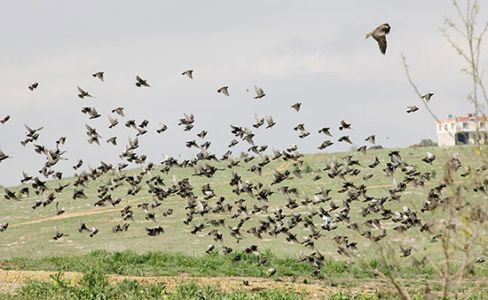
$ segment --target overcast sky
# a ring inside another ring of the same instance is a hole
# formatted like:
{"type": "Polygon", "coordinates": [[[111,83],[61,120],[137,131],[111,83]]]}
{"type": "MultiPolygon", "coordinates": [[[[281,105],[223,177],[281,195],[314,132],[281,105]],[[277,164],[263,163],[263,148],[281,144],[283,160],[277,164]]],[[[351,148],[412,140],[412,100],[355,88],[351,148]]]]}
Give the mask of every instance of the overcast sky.
{"type": "MultiPolygon", "coordinates": [[[[353,130],[349,134],[356,146],[364,145],[364,138],[374,133],[379,144],[390,147],[404,147],[418,142],[423,138],[436,138],[434,121],[422,107],[408,83],[401,64],[401,53],[407,56],[413,76],[422,92],[433,92],[432,108],[442,119],[449,114],[464,114],[471,111],[466,99],[470,86],[468,78],[460,72],[463,62],[440,33],[445,17],[457,17],[449,1],[283,1],[148,1],[77,1],[32,1],[3,1],[0,11],[1,44],[0,53],[0,118],[10,113],[12,119],[0,128],[0,149],[12,157],[0,163],[0,185],[18,184],[23,170],[33,174],[43,166],[44,158],[34,153],[31,145],[23,147],[20,143],[25,133],[24,123],[34,127],[45,126],[37,143],[54,149],[56,139],[66,135],[66,159],[56,168],[68,172],[80,157],[95,167],[101,160],[118,163],[118,154],[124,149],[128,136],[135,136],[135,131],[124,127],[108,130],[108,114],[114,107],[123,106],[127,115],[122,121],[148,119],[150,132],[141,138],[140,153],[146,153],[151,161],[160,161],[164,154],[187,157],[197,153],[185,147],[184,142],[194,139],[201,129],[209,130],[208,139],[212,142],[211,151],[222,154],[231,139],[230,124],[250,127],[256,115],[272,115],[277,124],[271,129],[256,129],[256,143],[280,149],[297,142],[302,152],[317,152],[317,146],[325,139],[316,133],[320,127],[331,127],[336,140],[339,134],[337,127],[341,119],[351,122],[353,130]],[[386,56],[381,54],[374,40],[364,38],[365,34],[386,21],[391,25],[386,56]],[[119,137],[119,145],[90,145],[86,142],[85,123],[98,128],[104,140],[114,135],[119,137]],[[187,133],[176,122],[185,112],[195,114],[195,128],[187,133]],[[79,110],[85,106],[95,106],[102,117],[91,122],[79,110]],[[302,140],[291,128],[301,122],[313,134],[302,140]],[[261,86],[267,94],[261,101],[253,100],[253,85],[261,86]],[[77,97],[77,85],[87,90],[96,98],[81,100],[77,97]],[[148,80],[151,88],[137,88],[134,83],[136,74],[148,80]],[[154,133],[160,122],[166,123],[170,129],[161,136],[154,133]],[[422,110],[408,116],[404,111],[408,105],[418,105],[422,110]],[[229,86],[230,98],[215,91],[224,84],[229,86]],[[93,78],[91,73],[105,71],[105,83],[93,78]],[[187,69],[194,69],[194,79],[190,80],[180,74],[187,69]],[[298,101],[303,103],[301,112],[296,113],[289,106],[298,101]],[[26,87],[36,81],[40,83],[33,93],[26,87]]],[[[348,150],[349,146],[336,144],[329,151],[348,150]]],[[[242,143],[233,150],[236,154],[248,147],[242,143]]],[[[482,6],[481,20],[488,20],[482,6]]],[[[486,55],[481,60],[486,65],[486,55]]]]}

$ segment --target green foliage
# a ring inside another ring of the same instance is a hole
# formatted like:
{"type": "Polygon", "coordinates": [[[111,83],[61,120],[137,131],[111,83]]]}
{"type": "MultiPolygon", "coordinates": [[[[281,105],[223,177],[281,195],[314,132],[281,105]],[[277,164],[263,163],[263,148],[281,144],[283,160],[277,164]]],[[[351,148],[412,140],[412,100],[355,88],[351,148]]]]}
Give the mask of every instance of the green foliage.
{"type": "MultiPolygon", "coordinates": [[[[15,258],[2,262],[2,269],[25,270],[70,271],[90,274],[95,271],[104,274],[113,274],[133,276],[172,276],[182,274],[186,274],[194,276],[241,276],[266,277],[268,268],[273,267],[277,269],[276,277],[311,277],[315,268],[309,264],[301,261],[297,258],[287,257],[277,257],[269,250],[262,251],[262,256],[266,258],[266,262],[261,266],[258,255],[235,252],[225,255],[216,252],[203,256],[192,256],[156,251],[140,254],[133,251],[112,252],[101,250],[78,256],[56,256],[41,258],[15,258]],[[241,257],[239,262],[234,261],[237,256],[241,257]]],[[[380,264],[375,258],[369,261],[359,262],[352,264],[331,258],[326,258],[323,263],[319,277],[326,278],[375,278],[373,270],[378,269],[384,273],[394,270],[403,278],[431,278],[435,272],[430,268],[426,267],[413,268],[407,265],[393,268],[380,264]]],[[[480,267],[475,270],[480,274],[488,274],[487,268],[480,267]]]]}
{"type": "Polygon", "coordinates": [[[160,285],[142,285],[135,281],[126,280],[116,285],[110,285],[106,277],[101,273],[97,271],[92,271],[84,274],[79,284],[73,284],[69,283],[62,278],[62,272],[51,277],[53,281],[47,282],[31,281],[21,288],[16,297],[30,299],[160,299],[164,292],[164,286],[160,285]]]}
{"type": "Polygon", "coordinates": [[[270,289],[257,292],[251,292],[240,290],[232,292],[224,292],[218,288],[213,286],[200,286],[194,283],[179,284],[173,291],[169,292],[161,285],[142,285],[134,281],[126,280],[114,285],[110,285],[104,275],[96,271],[85,273],[79,284],[72,284],[67,282],[62,279],[62,274],[60,273],[52,277],[52,282],[46,282],[32,281],[28,283],[15,295],[0,295],[3,299],[7,298],[14,299],[118,299],[157,299],[180,300],[203,299],[239,299],[294,300],[305,299],[301,295],[291,291],[279,289],[270,289]]]}
{"type": "Polygon", "coordinates": [[[433,140],[429,139],[423,139],[416,145],[414,146],[417,147],[437,147],[437,142],[436,144],[433,140]]]}

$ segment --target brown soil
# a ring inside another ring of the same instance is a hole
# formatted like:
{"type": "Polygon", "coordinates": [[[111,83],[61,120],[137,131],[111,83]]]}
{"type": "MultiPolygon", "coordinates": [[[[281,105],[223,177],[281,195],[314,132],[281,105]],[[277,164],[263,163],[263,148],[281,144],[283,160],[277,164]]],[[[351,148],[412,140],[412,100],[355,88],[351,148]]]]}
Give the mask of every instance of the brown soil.
{"type": "MultiPolygon", "coordinates": [[[[124,280],[134,280],[142,284],[163,284],[168,291],[172,291],[178,284],[191,282],[205,286],[209,285],[218,287],[222,290],[228,292],[238,290],[258,291],[273,288],[277,288],[291,290],[306,295],[306,299],[319,299],[328,297],[334,294],[342,292],[353,293],[373,293],[376,291],[382,291],[389,290],[387,283],[381,280],[362,280],[357,282],[353,282],[349,279],[334,280],[330,279],[305,283],[303,278],[281,280],[279,279],[247,277],[194,277],[185,275],[149,277],[108,275],[109,283],[118,283],[124,280]]],[[[0,291],[6,293],[13,293],[29,280],[42,281],[50,281],[52,276],[57,272],[39,271],[28,271],[0,270],[0,291]]],[[[70,272],[64,272],[63,279],[74,284],[78,283],[82,276],[82,273],[70,272]]]]}

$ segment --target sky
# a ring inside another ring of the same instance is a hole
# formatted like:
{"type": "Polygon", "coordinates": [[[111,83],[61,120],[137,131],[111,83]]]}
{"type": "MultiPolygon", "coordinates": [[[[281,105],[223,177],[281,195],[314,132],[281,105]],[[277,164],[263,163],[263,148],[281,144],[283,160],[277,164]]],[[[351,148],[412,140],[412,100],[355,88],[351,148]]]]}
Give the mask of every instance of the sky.
{"type": "MultiPolygon", "coordinates": [[[[471,88],[469,78],[461,72],[464,62],[450,46],[440,31],[447,16],[456,21],[456,13],[450,1],[390,1],[288,1],[284,0],[248,1],[215,0],[211,1],[119,1],[115,0],[93,1],[3,1],[0,10],[0,23],[2,42],[0,49],[0,117],[10,114],[12,119],[0,127],[0,149],[13,158],[0,162],[0,185],[17,185],[23,171],[35,175],[46,159],[33,151],[32,145],[23,146],[19,143],[25,136],[24,124],[34,127],[44,126],[37,143],[52,149],[60,136],[67,136],[65,160],[55,166],[67,176],[73,174],[72,167],[79,158],[95,168],[101,160],[116,164],[130,136],[135,138],[135,131],[122,125],[126,120],[135,119],[138,123],[148,118],[150,133],[140,138],[140,153],[146,153],[150,161],[159,162],[166,155],[184,158],[192,157],[197,151],[185,147],[185,142],[194,139],[201,130],[207,130],[212,152],[223,155],[231,139],[230,125],[251,127],[256,116],[273,116],[276,123],[273,129],[256,129],[256,144],[282,149],[296,143],[302,153],[314,153],[325,138],[316,132],[323,127],[331,127],[335,144],[327,151],[344,151],[351,147],[336,142],[340,120],[350,121],[353,129],[348,133],[356,146],[363,145],[366,137],[375,133],[378,144],[388,147],[406,147],[426,138],[436,139],[435,124],[409,85],[402,66],[401,53],[407,57],[413,77],[422,93],[433,92],[431,108],[440,118],[472,112],[466,98],[471,88]],[[386,56],[381,54],[375,41],[364,38],[366,33],[385,22],[391,25],[386,56]],[[85,124],[96,127],[104,139],[118,135],[119,145],[91,145],[86,142],[85,124]],[[111,130],[107,129],[110,110],[119,106],[125,107],[126,116],[118,127],[111,130]],[[185,132],[176,124],[184,113],[194,113],[196,122],[193,131],[185,132]],[[86,106],[95,107],[102,117],[91,121],[79,111],[86,106]],[[292,128],[302,122],[312,135],[302,140],[292,128]],[[134,85],[136,74],[148,80],[151,88],[139,88],[134,85]],[[77,85],[88,91],[96,97],[82,100],[77,96],[77,85]],[[253,99],[255,85],[263,88],[267,95],[261,100],[253,99]],[[418,105],[421,109],[412,115],[404,113],[408,105],[418,105]],[[225,97],[215,91],[222,86],[229,86],[230,97],[225,97]],[[159,136],[155,132],[161,122],[167,124],[168,130],[159,136]],[[105,81],[101,82],[90,75],[99,71],[105,72],[105,81]],[[187,69],[194,69],[194,80],[180,75],[187,69]],[[293,111],[290,106],[298,101],[303,103],[300,112],[293,111]],[[31,93],[27,86],[38,81],[40,87],[31,93]]],[[[235,154],[247,149],[248,145],[242,143],[233,149],[235,154]]],[[[486,9],[482,6],[480,20],[488,20],[486,9]]],[[[480,61],[486,65],[487,57],[483,54],[480,61]]]]}

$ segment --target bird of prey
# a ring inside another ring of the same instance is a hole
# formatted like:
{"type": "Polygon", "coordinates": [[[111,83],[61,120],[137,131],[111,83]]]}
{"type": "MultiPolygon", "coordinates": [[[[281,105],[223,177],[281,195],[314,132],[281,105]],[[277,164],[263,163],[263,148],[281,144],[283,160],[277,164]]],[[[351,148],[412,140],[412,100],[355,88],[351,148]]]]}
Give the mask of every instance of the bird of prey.
{"type": "Polygon", "coordinates": [[[99,79],[103,82],[104,80],[104,72],[97,72],[93,74],[92,75],[92,76],[99,79]]]}
{"type": "Polygon", "coordinates": [[[219,93],[221,93],[226,96],[229,96],[228,87],[229,86],[224,86],[220,88],[216,91],[219,93]]]}
{"type": "Polygon", "coordinates": [[[32,84],[28,86],[29,90],[33,91],[33,90],[37,88],[39,84],[38,82],[36,82],[32,83],[32,84]]]}
{"type": "Polygon", "coordinates": [[[254,89],[255,87],[256,97],[255,95],[254,99],[260,99],[264,97],[266,95],[263,89],[259,87],[255,86],[254,89]]]}
{"type": "Polygon", "coordinates": [[[185,71],[182,73],[182,75],[187,76],[189,77],[187,78],[193,79],[193,71],[194,70],[190,69],[185,71]]]}
{"type": "Polygon", "coordinates": [[[428,103],[433,95],[435,94],[432,93],[428,93],[426,94],[421,97],[424,101],[428,103]]]}
{"type": "Polygon", "coordinates": [[[142,87],[142,86],[146,87],[150,87],[150,86],[147,82],[147,80],[142,79],[138,74],[136,77],[136,86],[138,87],[142,87]]]}
{"type": "Polygon", "coordinates": [[[298,112],[300,110],[302,103],[300,102],[296,102],[298,103],[293,104],[291,107],[298,112]]]}
{"type": "Polygon", "coordinates": [[[371,36],[376,40],[379,46],[381,53],[384,54],[386,53],[387,45],[386,35],[390,32],[390,25],[387,23],[381,25],[376,28],[371,32],[366,34],[366,39],[370,37],[371,36]]]}
{"type": "Polygon", "coordinates": [[[408,113],[412,113],[419,110],[419,108],[417,106],[413,105],[412,106],[408,106],[407,109],[406,113],[407,112],[408,113]]]}
{"type": "Polygon", "coordinates": [[[86,97],[94,97],[88,93],[90,92],[88,92],[82,89],[78,86],[77,88],[79,92],[78,97],[82,99],[84,99],[86,97]]]}

